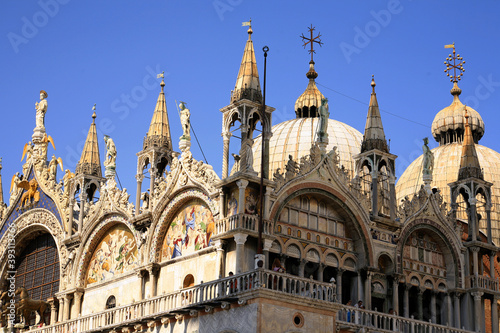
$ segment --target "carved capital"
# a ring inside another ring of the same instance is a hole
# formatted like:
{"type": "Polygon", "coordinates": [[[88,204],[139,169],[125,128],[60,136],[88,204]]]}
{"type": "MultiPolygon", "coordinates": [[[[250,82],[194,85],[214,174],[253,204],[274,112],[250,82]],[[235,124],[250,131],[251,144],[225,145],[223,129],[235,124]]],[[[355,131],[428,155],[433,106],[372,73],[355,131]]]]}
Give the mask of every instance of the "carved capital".
{"type": "Polygon", "coordinates": [[[469,204],[472,205],[476,205],[477,203],[477,199],[473,197],[472,197],[468,199],[469,204]]]}
{"type": "Polygon", "coordinates": [[[247,234],[238,233],[234,235],[234,239],[237,245],[244,245],[246,241],[248,236],[247,234]]]}
{"type": "Polygon", "coordinates": [[[263,242],[263,250],[265,251],[269,251],[272,246],[273,242],[273,240],[269,239],[264,239],[263,242]]]}
{"type": "Polygon", "coordinates": [[[241,179],[236,182],[236,183],[239,189],[246,189],[247,185],[248,187],[249,181],[242,179],[241,179]]]}
{"type": "Polygon", "coordinates": [[[469,248],[472,252],[478,253],[480,249],[478,246],[474,246],[469,248]]]}
{"type": "Polygon", "coordinates": [[[473,297],[475,301],[480,301],[484,293],[482,292],[472,292],[471,294],[473,297]]]}
{"type": "Polygon", "coordinates": [[[137,181],[137,182],[141,182],[141,184],[145,176],[143,175],[145,174],[137,174],[135,177],[137,181]]]}

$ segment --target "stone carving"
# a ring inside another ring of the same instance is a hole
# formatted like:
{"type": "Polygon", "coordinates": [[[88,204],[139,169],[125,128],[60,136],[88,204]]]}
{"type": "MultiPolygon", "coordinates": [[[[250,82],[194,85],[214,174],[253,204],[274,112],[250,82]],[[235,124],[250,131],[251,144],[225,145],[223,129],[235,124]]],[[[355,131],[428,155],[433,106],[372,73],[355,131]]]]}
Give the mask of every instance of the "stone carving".
{"type": "Polygon", "coordinates": [[[19,187],[18,186],[21,181],[22,177],[18,171],[12,178],[11,182],[10,191],[10,199],[9,206],[13,206],[11,205],[13,204],[15,199],[17,196],[19,189],[19,187]]]}
{"type": "Polygon", "coordinates": [[[328,99],[324,98],[323,97],[319,111],[319,115],[320,119],[318,128],[317,133],[317,138],[318,142],[328,142],[328,135],[327,131],[328,127],[328,121],[330,113],[329,114],[328,105],[328,99]]]}
{"type": "Polygon", "coordinates": [[[423,147],[423,175],[432,175],[434,164],[434,155],[433,153],[428,146],[428,139],[427,137],[423,139],[424,143],[423,147]]]}
{"type": "Polygon", "coordinates": [[[186,103],[184,102],[180,102],[179,106],[180,110],[180,119],[182,126],[183,132],[183,136],[182,134],[181,139],[190,139],[190,127],[191,129],[190,120],[190,110],[186,107],[186,103]]]}
{"type": "Polygon", "coordinates": [[[181,164],[186,173],[194,180],[200,183],[206,187],[209,192],[215,192],[216,190],[214,186],[216,182],[220,180],[215,172],[211,166],[206,164],[201,161],[198,161],[193,158],[191,152],[187,152],[189,153],[184,155],[181,160],[181,164]]]}
{"type": "Polygon", "coordinates": [[[40,102],[36,102],[35,104],[36,112],[36,128],[45,131],[44,121],[45,115],[47,111],[47,102],[46,98],[48,97],[48,93],[41,89],[40,94],[40,102]]]}
{"type": "Polygon", "coordinates": [[[105,169],[106,167],[105,173],[106,177],[115,175],[116,163],[116,158],[117,154],[116,147],[113,140],[108,135],[104,135],[104,139],[106,146],[106,155],[104,163],[105,169]]]}
{"type": "MultiPolygon", "coordinates": [[[[102,191],[100,201],[102,201],[103,212],[109,212],[115,209],[121,210],[123,212],[129,214],[133,211],[133,205],[128,201],[130,196],[125,187],[123,190],[118,189],[116,182],[114,178],[108,178],[107,182],[101,185],[102,191]]],[[[89,206],[89,209],[96,209],[96,207],[89,206]]],[[[95,218],[91,216],[92,219],[95,218]]]]}
{"type": "Polygon", "coordinates": [[[253,166],[253,150],[252,152],[253,140],[248,138],[247,138],[243,141],[239,154],[240,154],[239,159],[239,171],[254,171],[253,166]]]}
{"type": "Polygon", "coordinates": [[[38,202],[40,199],[40,193],[38,189],[38,183],[35,178],[34,178],[29,181],[25,180],[24,180],[18,183],[18,187],[23,189],[27,191],[22,195],[21,200],[21,207],[24,208],[28,207],[30,204],[34,204],[38,202]]]}
{"type": "Polygon", "coordinates": [[[64,171],[63,168],[63,163],[61,157],[60,157],[56,159],[55,155],[53,155],[51,160],[49,163],[49,180],[50,180],[55,183],[57,174],[57,166],[59,165],[61,169],[62,173],[64,171]]]}

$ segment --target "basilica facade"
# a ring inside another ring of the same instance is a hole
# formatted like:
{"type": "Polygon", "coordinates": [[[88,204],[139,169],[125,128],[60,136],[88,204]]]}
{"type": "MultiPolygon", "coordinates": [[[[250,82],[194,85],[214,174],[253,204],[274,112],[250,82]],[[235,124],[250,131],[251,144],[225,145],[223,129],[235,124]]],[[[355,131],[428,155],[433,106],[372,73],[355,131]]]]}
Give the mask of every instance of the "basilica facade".
{"type": "Polygon", "coordinates": [[[54,143],[44,124],[48,93],[41,90],[32,142],[25,144],[20,172],[12,176],[9,201],[0,196],[0,273],[3,284],[1,325],[4,331],[57,332],[390,332],[498,332],[499,264],[500,154],[478,143],[485,131],[480,113],[460,103],[459,73],[463,68],[454,48],[450,63],[452,74],[452,104],[438,113],[432,124],[432,134],[440,146],[431,150],[425,141],[422,156],[413,162],[396,183],[395,167],[398,160],[387,144],[379,108],[374,77],[366,90],[371,94],[364,133],[329,117],[328,101],[316,86],[317,71],[311,57],[305,90],[295,103],[296,118],[272,126],[273,107],[267,106],[257,70],[250,25],[236,84],[228,105],[222,108],[222,176],[191,154],[190,110],[184,104],[180,105],[183,134],[175,148],[172,142],[163,81],[143,148],[137,155],[136,193],[119,188],[116,181],[116,149],[112,137],[98,142],[94,111],[83,151],[76,170],[62,170],[62,160],[48,157],[54,143]],[[230,162],[230,140],[241,149],[230,162]],[[240,129],[241,141],[232,135],[234,128],[240,129]],[[102,164],[98,146],[107,151],[102,164]]]}

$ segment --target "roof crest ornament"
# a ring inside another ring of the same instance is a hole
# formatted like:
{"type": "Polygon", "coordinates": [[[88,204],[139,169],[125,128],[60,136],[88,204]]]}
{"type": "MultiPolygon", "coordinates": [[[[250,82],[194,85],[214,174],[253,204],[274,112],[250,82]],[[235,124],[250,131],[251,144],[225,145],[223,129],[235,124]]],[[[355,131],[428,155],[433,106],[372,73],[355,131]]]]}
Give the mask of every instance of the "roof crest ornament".
{"type": "Polygon", "coordinates": [[[310,48],[309,52],[311,56],[311,62],[313,62],[314,64],[313,58],[313,54],[317,53],[314,49],[314,43],[316,43],[320,46],[322,46],[321,37],[320,39],[321,35],[318,31],[318,35],[314,38],[313,33],[315,29],[316,28],[311,25],[312,26],[308,28],[310,33],[310,38],[306,37],[303,33],[300,37],[301,37],[303,42],[304,42],[303,47],[306,48],[307,44],[310,44],[310,48]]]}
{"type": "Polygon", "coordinates": [[[249,37],[250,40],[251,36],[251,35],[253,32],[251,25],[251,21],[252,21],[250,17],[249,21],[243,22],[242,21],[242,26],[247,26],[249,27],[247,33],[248,31],[249,37]]]}

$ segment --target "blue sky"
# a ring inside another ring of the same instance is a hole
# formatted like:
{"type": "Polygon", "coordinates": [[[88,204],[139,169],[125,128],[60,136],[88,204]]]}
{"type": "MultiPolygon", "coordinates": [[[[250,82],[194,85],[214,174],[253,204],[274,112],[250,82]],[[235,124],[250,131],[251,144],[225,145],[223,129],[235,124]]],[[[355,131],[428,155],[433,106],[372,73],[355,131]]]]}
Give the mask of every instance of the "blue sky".
{"type": "MultiPolygon", "coordinates": [[[[451,84],[444,73],[444,61],[450,50],[442,47],[453,42],[466,61],[461,100],[480,112],[486,125],[485,134],[480,143],[500,152],[497,129],[500,118],[498,110],[500,99],[500,71],[495,59],[500,47],[500,3],[496,1],[472,2],[468,1],[280,1],[218,0],[196,1],[101,1],[42,0],[38,1],[7,1],[0,14],[1,95],[0,154],[3,159],[3,188],[6,201],[12,175],[20,170],[23,145],[30,140],[35,123],[35,104],[41,88],[48,92],[47,132],[55,139],[57,151],[49,150],[49,154],[62,157],[66,168],[74,171],[90,124],[93,104],[97,103],[97,121],[102,159],[104,155],[103,133],[114,138],[118,151],[117,170],[122,185],[135,195],[136,153],[141,150],[160,88],[156,74],[165,71],[167,105],[174,147],[178,150],[178,139],[182,132],[174,100],[186,101],[191,111],[191,120],[208,161],[220,176],[222,163],[221,114],[219,109],[229,104],[230,92],[234,86],[247,34],[241,23],[252,17],[253,37],[261,81],[263,76],[263,45],[269,45],[266,104],[276,108],[273,124],[294,118],[294,102],[306,87],[309,56],[299,37],[312,24],[322,35],[323,46],[317,50],[315,58],[319,89],[329,100],[331,118],[347,123],[362,132],[364,128],[370,92],[371,74],[375,75],[379,103],[386,135],[390,139],[391,152],[397,155],[398,175],[421,153],[422,137],[431,136],[430,127],[436,113],[451,103],[451,84]]],[[[193,142],[192,151],[197,160],[203,159],[199,148],[193,142]]],[[[431,147],[438,145],[431,139],[431,147]]]]}

